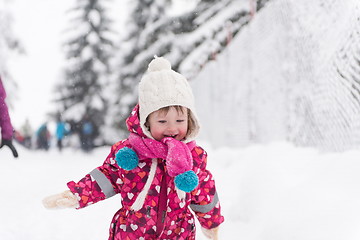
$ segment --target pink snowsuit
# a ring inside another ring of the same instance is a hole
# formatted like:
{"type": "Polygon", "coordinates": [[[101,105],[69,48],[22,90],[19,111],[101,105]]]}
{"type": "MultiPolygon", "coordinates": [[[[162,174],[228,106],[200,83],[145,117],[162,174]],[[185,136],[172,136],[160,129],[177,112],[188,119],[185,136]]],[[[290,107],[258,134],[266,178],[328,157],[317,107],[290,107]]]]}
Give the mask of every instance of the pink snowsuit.
{"type": "MultiPolygon", "coordinates": [[[[152,240],[159,239],[195,239],[195,226],[194,217],[189,208],[193,210],[202,227],[209,229],[216,227],[224,221],[224,217],[221,215],[220,206],[215,187],[215,183],[211,173],[206,169],[207,155],[205,151],[199,146],[195,146],[191,152],[193,159],[193,170],[197,175],[199,179],[199,184],[192,192],[186,193],[186,197],[183,201],[179,198],[175,188],[174,179],[167,174],[167,169],[166,165],[162,159],[157,159],[158,163],[154,177],[141,209],[137,211],[132,210],[131,207],[144,187],[149,177],[152,159],[141,160],[135,169],[128,171],[120,168],[115,160],[115,155],[119,150],[125,147],[132,148],[128,138],[113,145],[110,152],[103,165],[93,170],[77,183],[73,182],[68,183],[69,188],[79,199],[79,208],[83,208],[87,206],[110,197],[116,194],[120,194],[122,199],[122,208],[117,211],[111,222],[109,240],[120,240],[124,239],[128,240],[141,239],[152,240]]],[[[139,123],[138,112],[136,108],[126,122],[130,131],[146,138],[141,129],[139,123]]]]}
{"type": "Polygon", "coordinates": [[[3,86],[1,78],[0,79],[0,122],[1,134],[2,138],[8,140],[12,139],[13,133],[13,128],[11,124],[10,117],[9,115],[7,106],[5,102],[6,94],[5,90],[3,86]]]}

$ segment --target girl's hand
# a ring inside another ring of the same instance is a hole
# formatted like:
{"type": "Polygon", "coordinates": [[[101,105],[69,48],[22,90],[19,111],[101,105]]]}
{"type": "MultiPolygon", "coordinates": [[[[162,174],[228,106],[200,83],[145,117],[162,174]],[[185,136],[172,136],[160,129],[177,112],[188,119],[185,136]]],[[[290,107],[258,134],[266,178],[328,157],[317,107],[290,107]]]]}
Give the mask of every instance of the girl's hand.
{"type": "Polygon", "coordinates": [[[68,208],[76,208],[80,206],[76,197],[71,191],[67,190],[59,194],[49,196],[44,199],[43,200],[42,202],[45,208],[49,209],[68,208]]]}
{"type": "Polygon", "coordinates": [[[205,236],[210,239],[217,240],[218,240],[218,227],[212,229],[208,229],[201,227],[203,228],[201,228],[205,236]]]}

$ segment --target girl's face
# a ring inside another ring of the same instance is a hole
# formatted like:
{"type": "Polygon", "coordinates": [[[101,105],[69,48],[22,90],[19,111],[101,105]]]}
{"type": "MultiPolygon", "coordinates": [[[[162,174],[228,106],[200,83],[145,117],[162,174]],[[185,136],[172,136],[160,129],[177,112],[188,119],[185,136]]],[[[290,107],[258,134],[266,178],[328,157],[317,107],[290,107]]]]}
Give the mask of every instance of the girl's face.
{"type": "Polygon", "coordinates": [[[151,134],[154,139],[159,141],[165,137],[171,137],[177,140],[183,140],[186,136],[188,128],[188,119],[187,108],[182,108],[183,111],[179,111],[174,107],[170,107],[168,112],[160,110],[151,113],[148,118],[148,122],[151,134]]]}

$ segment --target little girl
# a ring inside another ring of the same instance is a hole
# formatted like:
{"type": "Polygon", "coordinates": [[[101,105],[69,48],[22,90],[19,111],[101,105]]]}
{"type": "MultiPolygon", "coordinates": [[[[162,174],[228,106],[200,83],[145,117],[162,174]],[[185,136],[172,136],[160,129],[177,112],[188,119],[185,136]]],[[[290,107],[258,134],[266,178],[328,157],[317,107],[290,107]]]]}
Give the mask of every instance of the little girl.
{"type": "Polygon", "coordinates": [[[96,168],[77,183],[72,181],[67,184],[70,190],[46,198],[42,201],[46,208],[62,208],[66,207],[80,209],[117,194],[121,195],[122,207],[114,216],[111,223],[109,240],[134,239],[195,239],[195,226],[194,217],[190,209],[194,212],[202,227],[204,234],[211,239],[217,239],[218,226],[225,220],[220,211],[220,205],[212,175],[206,168],[207,154],[201,147],[197,146],[193,139],[199,134],[199,124],[194,105],[194,99],[190,86],[184,77],[171,69],[170,63],[163,57],[153,59],[139,85],[139,103],[134,108],[126,122],[130,133],[129,137],[113,145],[109,154],[102,166],[96,168]]]}

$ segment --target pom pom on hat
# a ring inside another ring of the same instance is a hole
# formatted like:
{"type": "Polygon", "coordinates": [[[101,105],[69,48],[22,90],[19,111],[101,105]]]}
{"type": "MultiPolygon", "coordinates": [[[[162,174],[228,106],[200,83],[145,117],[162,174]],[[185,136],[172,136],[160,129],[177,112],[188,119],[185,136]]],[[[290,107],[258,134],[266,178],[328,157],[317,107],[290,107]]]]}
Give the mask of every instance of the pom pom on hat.
{"type": "Polygon", "coordinates": [[[197,176],[194,171],[190,170],[176,176],[174,180],[176,187],[181,190],[185,192],[190,192],[194,190],[198,185],[199,184],[199,180],[197,176]]]}
{"type": "Polygon", "coordinates": [[[135,151],[127,147],[125,147],[121,149],[116,153],[115,158],[117,162],[118,165],[125,170],[132,170],[138,165],[139,161],[139,159],[135,151]]]}
{"type": "Polygon", "coordinates": [[[171,63],[166,59],[162,57],[155,57],[155,59],[154,59],[149,63],[148,68],[148,72],[154,72],[164,70],[171,70],[171,63]]]}

